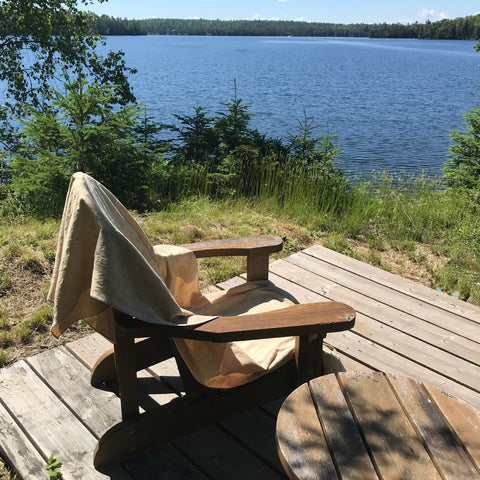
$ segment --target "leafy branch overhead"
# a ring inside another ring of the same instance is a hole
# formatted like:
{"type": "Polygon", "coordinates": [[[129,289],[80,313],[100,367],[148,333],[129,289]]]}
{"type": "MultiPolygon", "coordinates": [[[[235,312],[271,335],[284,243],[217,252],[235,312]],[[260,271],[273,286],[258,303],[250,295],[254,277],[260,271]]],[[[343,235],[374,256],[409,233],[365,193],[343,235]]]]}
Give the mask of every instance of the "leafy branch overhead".
{"type": "Polygon", "coordinates": [[[114,100],[118,103],[124,104],[135,100],[128,81],[128,75],[135,72],[126,66],[122,52],[109,52],[104,58],[97,53],[97,46],[104,43],[104,39],[92,30],[92,15],[78,9],[78,4],[90,5],[92,0],[40,0],[35,2],[24,0],[0,0],[0,80],[6,83],[6,102],[0,106],[1,140],[5,144],[13,141],[13,137],[5,134],[12,133],[15,126],[11,119],[21,116],[24,106],[28,104],[38,108],[43,106],[51,85],[70,72],[80,72],[101,84],[117,84],[119,94],[114,100]]]}

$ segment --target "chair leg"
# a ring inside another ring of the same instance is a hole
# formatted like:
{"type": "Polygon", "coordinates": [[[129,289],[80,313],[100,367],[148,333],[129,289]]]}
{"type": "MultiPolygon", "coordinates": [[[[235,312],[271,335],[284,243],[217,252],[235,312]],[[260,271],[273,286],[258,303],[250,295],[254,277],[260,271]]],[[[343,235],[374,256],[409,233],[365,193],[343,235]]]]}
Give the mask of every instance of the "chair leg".
{"type": "Polygon", "coordinates": [[[133,337],[122,333],[118,328],[115,322],[115,339],[114,343],[115,365],[119,389],[119,393],[121,404],[121,409],[122,419],[125,420],[139,415],[139,410],[137,386],[137,373],[135,350],[135,342],[133,337]]]}
{"type": "Polygon", "coordinates": [[[314,334],[302,336],[296,338],[296,346],[295,351],[298,375],[298,384],[300,385],[311,379],[323,375],[323,340],[326,336],[326,334],[314,334]]]}

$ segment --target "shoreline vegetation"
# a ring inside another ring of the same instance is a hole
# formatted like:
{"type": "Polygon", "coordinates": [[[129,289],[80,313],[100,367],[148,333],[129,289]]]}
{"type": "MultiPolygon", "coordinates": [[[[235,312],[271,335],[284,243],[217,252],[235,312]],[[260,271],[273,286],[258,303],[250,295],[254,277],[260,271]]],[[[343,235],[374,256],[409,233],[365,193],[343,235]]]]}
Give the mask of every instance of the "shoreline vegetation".
{"type": "Polygon", "coordinates": [[[92,24],[95,31],[102,35],[183,35],[212,36],[271,36],[294,37],[349,37],[394,38],[476,40],[480,39],[480,14],[468,16],[432,22],[428,20],[424,23],[405,24],[397,23],[367,24],[362,23],[354,24],[341,24],[314,22],[271,20],[219,20],[197,19],[161,19],[157,18],[136,20],[103,15],[99,16],[93,15],[92,24]]]}

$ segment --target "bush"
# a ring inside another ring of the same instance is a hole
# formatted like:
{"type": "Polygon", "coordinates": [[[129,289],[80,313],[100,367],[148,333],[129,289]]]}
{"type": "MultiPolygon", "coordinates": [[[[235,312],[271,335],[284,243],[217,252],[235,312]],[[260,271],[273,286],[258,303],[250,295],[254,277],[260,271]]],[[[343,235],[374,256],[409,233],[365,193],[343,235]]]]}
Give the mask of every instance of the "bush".
{"type": "Polygon", "coordinates": [[[71,175],[78,170],[89,173],[111,190],[131,209],[145,209],[148,205],[148,183],[152,165],[158,158],[155,152],[148,151],[144,139],[139,131],[141,120],[141,108],[137,105],[112,108],[113,98],[117,95],[116,87],[90,84],[85,79],[65,83],[66,95],[52,90],[50,107],[42,111],[29,107],[29,119],[23,121],[24,127],[20,134],[20,152],[13,156],[9,169],[11,176],[11,190],[21,201],[28,213],[44,217],[61,215],[71,175]]]}
{"type": "Polygon", "coordinates": [[[449,149],[449,156],[444,169],[444,174],[450,187],[463,189],[480,191],[480,108],[476,108],[464,114],[466,129],[464,133],[457,131],[452,131],[451,135],[451,139],[454,143],[449,149]]]}

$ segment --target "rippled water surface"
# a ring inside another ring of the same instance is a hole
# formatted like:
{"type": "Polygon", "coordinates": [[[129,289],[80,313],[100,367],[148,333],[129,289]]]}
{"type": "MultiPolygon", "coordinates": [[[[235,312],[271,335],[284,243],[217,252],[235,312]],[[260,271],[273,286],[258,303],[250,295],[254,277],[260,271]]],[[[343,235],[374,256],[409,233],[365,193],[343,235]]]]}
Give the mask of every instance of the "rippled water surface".
{"type": "Polygon", "coordinates": [[[191,115],[196,104],[202,106],[212,115],[223,109],[222,104],[233,98],[235,79],[239,98],[252,105],[251,112],[256,114],[251,125],[269,136],[286,138],[306,112],[326,131],[336,135],[342,152],[340,159],[345,170],[358,173],[380,170],[438,173],[446,159],[450,129],[463,129],[462,112],[477,104],[480,82],[480,54],[474,51],[475,41],[427,41],[410,39],[217,37],[146,36],[142,37],[108,37],[108,47],[125,51],[127,64],[138,69],[138,73],[132,80],[138,102],[148,104],[148,114],[159,121],[170,123],[174,122],[173,113],[191,115]]]}

